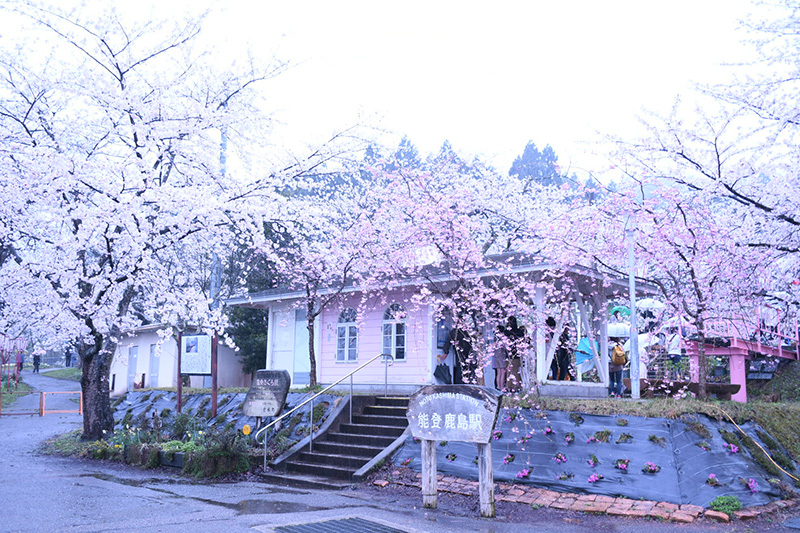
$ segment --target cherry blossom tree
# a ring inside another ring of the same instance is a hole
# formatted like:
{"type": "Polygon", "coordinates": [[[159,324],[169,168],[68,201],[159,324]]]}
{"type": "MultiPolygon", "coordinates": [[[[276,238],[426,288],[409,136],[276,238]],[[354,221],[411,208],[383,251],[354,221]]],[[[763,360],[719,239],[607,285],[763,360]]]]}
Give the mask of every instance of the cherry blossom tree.
{"type": "Polygon", "coordinates": [[[114,430],[108,388],[110,363],[123,331],[142,322],[134,304],[151,318],[170,323],[215,326],[221,315],[219,310],[211,314],[208,287],[210,256],[243,242],[264,241],[264,226],[282,200],[279,188],[332,154],[326,150],[277,166],[251,156],[269,152],[262,142],[269,129],[254,88],[282,70],[282,65],[258,67],[250,63],[221,70],[199,46],[202,18],[166,22],[125,19],[112,8],[92,18],[20,2],[3,13],[4,20],[23,25],[25,39],[37,34],[39,47],[14,48],[9,38],[0,52],[0,180],[4,199],[0,206],[0,280],[3,303],[0,329],[10,332],[36,329],[54,340],[75,339],[83,363],[81,384],[84,392],[84,439],[96,439],[114,430]],[[230,171],[224,160],[237,162],[230,171]]]}
{"type": "MultiPolygon", "coordinates": [[[[436,319],[449,318],[453,328],[463,332],[473,349],[466,364],[471,370],[470,381],[483,383],[483,371],[494,352],[494,342],[487,330],[492,331],[510,316],[524,317],[534,324],[542,317],[533,317],[531,294],[544,282],[513,273],[513,268],[523,255],[534,260],[544,261],[546,222],[568,207],[563,201],[564,191],[522,181],[499,173],[475,160],[467,165],[446,143],[440,153],[420,165],[409,167],[390,161],[378,161],[366,170],[368,188],[358,204],[365,214],[361,219],[362,235],[369,236],[361,247],[371,275],[359,281],[367,290],[384,288],[393,280],[412,280],[419,288],[407,303],[415,305],[437,302],[436,319]]],[[[529,354],[524,348],[513,346],[513,352],[529,354]]],[[[532,358],[525,368],[532,368],[532,358]]]]}
{"type": "Polygon", "coordinates": [[[666,116],[650,115],[643,120],[645,134],[638,140],[617,140],[611,158],[623,178],[618,191],[610,191],[604,202],[582,215],[584,224],[594,216],[603,222],[584,226],[593,228],[583,238],[573,242],[583,251],[593,253],[598,261],[624,272],[624,221],[636,225],[637,263],[643,276],[659,287],[672,313],[687,317],[698,329],[701,350],[708,324],[717,318],[750,315],[769,293],[786,295],[795,306],[800,302],[795,282],[800,276],[800,247],[797,212],[798,196],[797,103],[799,90],[797,45],[800,4],[793,0],[763,3],[759,15],[746,23],[757,46],[758,60],[738,67],[730,84],[702,88],[702,98],[691,108],[679,101],[666,116]]]}

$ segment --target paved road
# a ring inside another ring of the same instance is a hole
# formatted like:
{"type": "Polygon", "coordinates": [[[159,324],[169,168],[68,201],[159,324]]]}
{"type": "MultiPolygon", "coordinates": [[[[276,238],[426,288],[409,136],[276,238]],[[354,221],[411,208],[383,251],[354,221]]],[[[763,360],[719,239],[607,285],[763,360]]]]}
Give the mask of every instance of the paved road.
{"type": "MultiPolygon", "coordinates": [[[[795,531],[770,523],[727,525],[705,523],[688,526],[640,520],[629,520],[549,510],[535,510],[515,504],[499,504],[497,520],[477,519],[477,503],[462,497],[440,496],[440,509],[433,511],[420,509],[421,496],[414,490],[377,489],[367,485],[341,491],[302,490],[255,482],[223,483],[200,483],[167,470],[147,471],[115,463],[40,455],[36,451],[41,441],[79,427],[82,419],[76,414],[57,414],[44,416],[0,416],[0,531],[19,532],[193,532],[272,532],[277,526],[356,517],[410,532],[450,533],[468,531],[484,533],[549,532],[632,532],[771,531],[795,531]]],[[[24,380],[39,390],[76,390],[77,383],[24,373],[24,380]]],[[[38,400],[33,395],[27,402],[38,406],[38,400]]]]}

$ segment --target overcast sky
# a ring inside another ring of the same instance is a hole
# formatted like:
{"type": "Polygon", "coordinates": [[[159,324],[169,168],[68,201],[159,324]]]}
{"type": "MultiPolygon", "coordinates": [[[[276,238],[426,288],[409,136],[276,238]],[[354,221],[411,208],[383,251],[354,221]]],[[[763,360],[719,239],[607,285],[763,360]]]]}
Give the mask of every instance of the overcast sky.
{"type": "Polygon", "coordinates": [[[745,53],[737,23],[752,8],[748,0],[604,1],[551,1],[477,2],[411,1],[262,2],[250,0],[229,0],[218,22],[229,29],[228,39],[250,41],[258,55],[275,53],[297,65],[273,83],[271,93],[292,138],[320,138],[341,127],[362,119],[400,135],[405,134],[424,152],[436,151],[446,138],[460,153],[482,154],[504,172],[530,139],[540,146],[553,145],[563,167],[597,164],[583,154],[595,149],[596,132],[633,136],[637,116],[643,109],[667,111],[680,93],[687,97],[693,83],[723,80],[722,62],[739,62],[745,53]]]}
{"type": "MultiPolygon", "coordinates": [[[[602,161],[585,155],[596,150],[597,132],[628,137],[635,135],[636,116],[644,110],[667,112],[679,94],[690,100],[692,83],[721,81],[727,74],[721,63],[741,61],[748,49],[743,46],[737,22],[751,10],[750,0],[675,0],[668,2],[633,0],[485,1],[318,1],[228,0],[212,3],[207,0],[152,0],[158,16],[214,4],[205,34],[219,51],[241,50],[246,43],[259,58],[280,57],[294,66],[267,86],[269,102],[283,125],[276,131],[280,142],[314,144],[338,130],[361,122],[393,133],[383,141],[394,147],[404,133],[423,153],[436,152],[446,138],[463,155],[479,154],[504,172],[530,139],[541,148],[550,143],[565,169],[602,165],[602,161]]],[[[120,9],[142,15],[146,2],[116,1],[120,9]]],[[[60,0],[90,8],[101,0],[60,0]]]]}

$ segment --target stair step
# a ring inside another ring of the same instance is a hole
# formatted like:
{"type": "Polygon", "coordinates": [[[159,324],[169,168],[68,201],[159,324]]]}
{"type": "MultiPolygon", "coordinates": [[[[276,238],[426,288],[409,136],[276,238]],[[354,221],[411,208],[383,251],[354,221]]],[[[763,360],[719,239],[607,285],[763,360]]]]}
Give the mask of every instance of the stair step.
{"type": "Polygon", "coordinates": [[[382,449],[388,446],[397,438],[393,436],[369,435],[346,433],[331,433],[333,432],[327,434],[327,441],[333,443],[338,443],[351,444],[365,446],[375,446],[382,449]]]}
{"type": "Polygon", "coordinates": [[[347,480],[341,480],[323,476],[308,474],[293,473],[290,475],[275,471],[257,474],[259,478],[263,481],[271,484],[304,489],[339,490],[352,486],[347,480]]]}
{"type": "Polygon", "coordinates": [[[374,446],[352,443],[340,442],[332,442],[327,440],[313,443],[313,449],[321,453],[339,454],[343,454],[351,456],[358,456],[372,458],[382,451],[386,445],[374,445],[374,446]]]}
{"type": "Polygon", "coordinates": [[[374,435],[396,437],[400,436],[404,432],[405,428],[404,427],[394,426],[367,425],[353,423],[355,424],[342,424],[340,428],[340,433],[349,433],[355,435],[374,435]]]}
{"type": "Polygon", "coordinates": [[[320,453],[316,451],[312,452],[303,451],[297,455],[297,460],[304,463],[350,468],[356,470],[368,462],[370,458],[337,454],[320,453]]]}
{"type": "Polygon", "coordinates": [[[318,476],[324,476],[336,478],[351,479],[353,474],[357,469],[346,468],[327,465],[322,465],[297,461],[288,461],[286,464],[287,471],[299,472],[304,474],[308,474],[318,476]]]}
{"type": "Polygon", "coordinates": [[[376,397],[376,406],[390,406],[403,407],[407,408],[409,400],[407,397],[376,397]]]}
{"type": "Polygon", "coordinates": [[[364,415],[390,416],[402,418],[406,419],[407,407],[399,406],[385,406],[378,405],[374,406],[368,406],[364,408],[364,415]]]}
{"type": "Polygon", "coordinates": [[[408,424],[406,417],[386,416],[366,414],[364,415],[353,415],[353,423],[355,424],[373,426],[392,426],[405,428],[408,424]]]}

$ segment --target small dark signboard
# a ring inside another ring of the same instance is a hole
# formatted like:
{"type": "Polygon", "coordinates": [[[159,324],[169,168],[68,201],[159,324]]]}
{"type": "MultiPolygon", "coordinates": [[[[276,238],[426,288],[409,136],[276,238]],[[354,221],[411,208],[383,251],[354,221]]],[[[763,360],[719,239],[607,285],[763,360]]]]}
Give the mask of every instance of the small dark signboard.
{"type": "Polygon", "coordinates": [[[490,441],[499,411],[501,395],[495,391],[484,387],[471,385],[431,385],[422,388],[410,397],[407,415],[410,429],[414,437],[427,440],[472,442],[485,444],[490,441]]]}
{"type": "Polygon", "coordinates": [[[290,376],[286,370],[258,370],[242,406],[245,415],[255,417],[269,417],[278,415],[284,406],[290,385],[290,376]]]}

